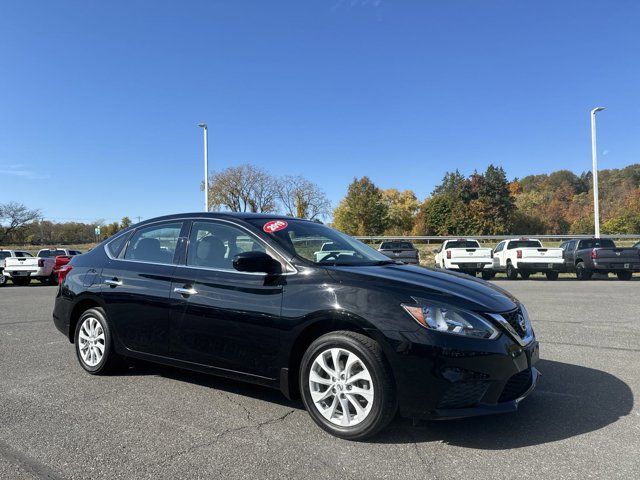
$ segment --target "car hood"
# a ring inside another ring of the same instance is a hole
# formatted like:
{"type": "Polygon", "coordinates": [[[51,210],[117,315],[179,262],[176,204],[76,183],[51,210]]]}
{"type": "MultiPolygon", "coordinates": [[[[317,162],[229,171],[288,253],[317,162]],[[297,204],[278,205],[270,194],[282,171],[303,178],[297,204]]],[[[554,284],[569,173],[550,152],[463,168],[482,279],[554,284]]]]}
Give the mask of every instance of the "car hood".
{"type": "Polygon", "coordinates": [[[337,266],[328,268],[329,272],[335,279],[340,281],[342,274],[350,277],[355,275],[361,282],[381,281],[395,289],[406,289],[408,294],[418,300],[429,300],[480,312],[505,312],[515,309],[519,303],[517,299],[505,290],[491,283],[463,274],[401,264],[391,264],[380,266],[352,267],[337,266]]]}

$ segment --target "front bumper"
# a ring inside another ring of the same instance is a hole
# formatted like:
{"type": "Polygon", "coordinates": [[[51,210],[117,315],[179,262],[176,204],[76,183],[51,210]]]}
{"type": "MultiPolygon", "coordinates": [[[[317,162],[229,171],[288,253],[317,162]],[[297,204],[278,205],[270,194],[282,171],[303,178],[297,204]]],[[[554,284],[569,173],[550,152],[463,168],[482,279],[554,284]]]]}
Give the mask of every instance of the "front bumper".
{"type": "Polygon", "coordinates": [[[520,402],[532,392],[541,376],[535,365],[539,359],[539,343],[534,339],[524,346],[519,345],[506,331],[495,340],[485,340],[456,337],[419,328],[416,332],[383,332],[384,338],[380,340],[392,366],[397,388],[400,414],[405,417],[420,419],[434,419],[457,418],[515,411],[520,402]]]}

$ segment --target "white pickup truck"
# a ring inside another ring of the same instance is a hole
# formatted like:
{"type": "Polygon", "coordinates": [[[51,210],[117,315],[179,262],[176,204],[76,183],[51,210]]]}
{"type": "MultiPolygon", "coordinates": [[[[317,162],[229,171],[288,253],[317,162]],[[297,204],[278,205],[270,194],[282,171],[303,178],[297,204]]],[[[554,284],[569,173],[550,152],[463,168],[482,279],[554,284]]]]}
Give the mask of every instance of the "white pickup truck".
{"type": "Polygon", "coordinates": [[[73,255],[74,250],[62,249],[43,249],[38,252],[36,258],[30,255],[22,257],[8,257],[5,261],[4,275],[8,276],[12,281],[14,285],[23,286],[28,285],[32,279],[36,279],[44,283],[55,285],[57,282],[57,278],[54,272],[55,261],[55,257],[59,255],[73,255]]]}
{"type": "Polygon", "coordinates": [[[482,275],[482,278],[486,280],[492,278],[492,250],[489,248],[482,248],[477,240],[473,239],[455,239],[445,241],[436,252],[435,261],[436,267],[451,270],[458,270],[475,276],[480,271],[482,275]]]}
{"type": "Polygon", "coordinates": [[[564,262],[563,255],[563,250],[559,248],[544,248],[540,241],[536,239],[521,238],[505,240],[499,243],[494,250],[493,255],[493,270],[506,273],[508,279],[515,280],[519,274],[523,279],[527,279],[531,273],[544,272],[548,280],[557,280],[560,271],[562,270],[564,262]]]}
{"type": "Polygon", "coordinates": [[[7,282],[8,276],[4,274],[5,262],[6,259],[11,257],[13,258],[18,257],[22,258],[27,257],[33,257],[29,252],[18,250],[6,250],[0,250],[0,286],[4,286],[7,282]]]}

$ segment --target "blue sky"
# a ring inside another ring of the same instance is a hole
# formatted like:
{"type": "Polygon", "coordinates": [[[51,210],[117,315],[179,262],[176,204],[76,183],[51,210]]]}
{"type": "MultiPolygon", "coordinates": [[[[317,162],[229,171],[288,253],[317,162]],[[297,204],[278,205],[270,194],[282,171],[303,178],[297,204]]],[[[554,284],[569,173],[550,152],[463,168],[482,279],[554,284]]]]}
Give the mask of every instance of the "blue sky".
{"type": "Polygon", "coordinates": [[[590,168],[589,109],[599,104],[608,107],[599,117],[599,147],[601,168],[620,167],[640,160],[640,1],[424,0],[162,1],[57,1],[3,2],[0,8],[0,202],[15,200],[42,210],[46,218],[86,220],[150,216],[201,209],[202,145],[198,121],[209,123],[211,169],[250,162],[279,175],[301,173],[322,186],[336,205],[353,177],[368,175],[382,188],[411,188],[423,199],[447,171],[457,168],[466,174],[495,162],[512,177],[564,168],[580,171],[590,168]]]}

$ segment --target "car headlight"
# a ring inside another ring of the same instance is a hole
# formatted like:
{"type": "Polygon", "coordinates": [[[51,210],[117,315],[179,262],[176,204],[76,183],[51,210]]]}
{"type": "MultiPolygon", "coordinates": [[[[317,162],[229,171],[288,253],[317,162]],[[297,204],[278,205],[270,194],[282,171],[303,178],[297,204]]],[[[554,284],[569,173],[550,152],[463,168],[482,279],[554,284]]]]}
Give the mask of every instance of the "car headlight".
{"type": "Polygon", "coordinates": [[[496,338],[500,333],[493,325],[479,315],[469,311],[461,310],[443,306],[425,305],[413,305],[401,304],[405,311],[419,324],[423,327],[428,329],[451,334],[475,338],[492,339],[496,338]]]}

